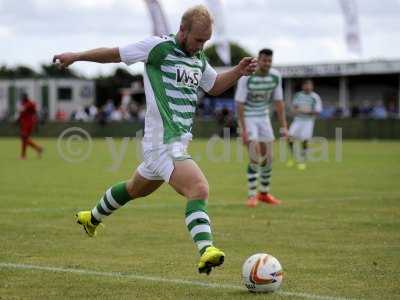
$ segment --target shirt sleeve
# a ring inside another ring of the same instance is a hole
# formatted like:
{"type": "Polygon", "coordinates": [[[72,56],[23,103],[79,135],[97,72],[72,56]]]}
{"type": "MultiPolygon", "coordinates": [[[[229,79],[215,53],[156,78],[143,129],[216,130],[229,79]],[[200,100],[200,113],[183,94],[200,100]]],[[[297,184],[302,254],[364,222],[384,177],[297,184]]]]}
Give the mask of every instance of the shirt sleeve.
{"type": "Polygon", "coordinates": [[[217,73],[214,68],[211,67],[208,62],[206,62],[206,66],[201,78],[200,82],[200,86],[204,91],[209,92],[213,87],[215,83],[217,77],[217,73]]]}
{"type": "Polygon", "coordinates": [[[322,110],[322,102],[320,96],[317,94],[315,94],[316,105],[315,106],[314,111],[318,113],[320,113],[322,110]]]}
{"type": "Polygon", "coordinates": [[[147,62],[148,57],[151,50],[157,45],[166,40],[162,38],[157,36],[152,36],[141,41],[124,46],[120,47],[119,46],[119,50],[121,61],[128,65],[133,64],[137,62],[147,62]]]}
{"type": "Polygon", "coordinates": [[[247,85],[247,81],[248,77],[246,76],[244,76],[239,79],[236,90],[234,98],[236,102],[244,103],[246,101],[248,92],[247,85]]]}

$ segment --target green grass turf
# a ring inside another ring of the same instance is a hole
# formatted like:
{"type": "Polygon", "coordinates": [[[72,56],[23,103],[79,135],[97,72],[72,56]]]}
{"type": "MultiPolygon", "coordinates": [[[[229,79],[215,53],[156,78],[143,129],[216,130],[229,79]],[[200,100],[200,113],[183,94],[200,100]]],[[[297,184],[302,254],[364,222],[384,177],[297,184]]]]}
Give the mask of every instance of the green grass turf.
{"type": "MultiPolygon", "coordinates": [[[[134,142],[130,142],[121,167],[111,172],[112,156],[104,139],[95,140],[90,158],[80,163],[66,163],[58,154],[55,139],[40,139],[47,151],[42,159],[37,159],[31,150],[27,161],[18,161],[19,143],[18,139],[0,139],[0,263],[13,263],[40,266],[80,269],[104,272],[123,272],[128,277],[108,277],[93,275],[17,269],[0,266],[0,299],[52,299],[56,298],[151,299],[300,299],[300,293],[333,297],[372,299],[400,299],[400,142],[346,141],[343,146],[343,162],[335,162],[334,143],[329,145],[329,161],[309,163],[305,172],[286,168],[277,155],[272,174],[272,193],[284,201],[284,205],[273,207],[262,204],[251,210],[243,206],[246,198],[245,160],[236,161],[236,142],[232,146],[231,161],[215,162],[206,159],[206,141],[198,140],[191,144],[190,152],[199,162],[210,183],[209,213],[211,217],[216,245],[226,252],[226,263],[208,277],[196,273],[198,255],[184,224],[185,200],[166,185],[149,197],[129,203],[105,221],[106,228],[94,239],[89,239],[74,221],[75,211],[92,208],[108,186],[129,177],[138,164],[134,142]],[[281,291],[285,294],[256,295],[232,288],[216,288],[136,279],[135,275],[241,286],[241,265],[247,257],[257,252],[267,252],[277,257],[283,265],[285,276],[281,291]]],[[[216,143],[214,156],[222,154],[222,145],[216,143]]]]}

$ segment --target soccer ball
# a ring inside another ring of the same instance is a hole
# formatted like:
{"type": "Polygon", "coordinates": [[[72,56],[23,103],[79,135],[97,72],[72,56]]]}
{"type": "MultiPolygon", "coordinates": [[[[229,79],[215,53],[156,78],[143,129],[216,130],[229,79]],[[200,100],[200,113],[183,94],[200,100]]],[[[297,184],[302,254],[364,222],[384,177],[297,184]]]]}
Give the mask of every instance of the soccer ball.
{"type": "Polygon", "coordinates": [[[243,281],[245,285],[250,292],[273,292],[279,289],[283,278],[283,274],[281,265],[277,259],[271,255],[262,253],[258,253],[251,256],[247,259],[243,265],[242,270],[242,275],[243,281]]]}

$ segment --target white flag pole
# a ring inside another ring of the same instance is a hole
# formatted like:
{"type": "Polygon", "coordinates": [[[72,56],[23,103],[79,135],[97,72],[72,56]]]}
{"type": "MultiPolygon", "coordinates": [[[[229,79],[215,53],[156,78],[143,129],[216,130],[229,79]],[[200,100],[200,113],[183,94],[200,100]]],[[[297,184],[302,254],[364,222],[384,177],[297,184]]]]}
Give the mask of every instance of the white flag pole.
{"type": "Polygon", "coordinates": [[[358,10],[356,0],[339,0],[340,4],[343,14],[345,22],[345,38],[348,50],[352,53],[358,55],[360,58],[362,54],[361,40],[359,28],[358,10]]]}
{"type": "Polygon", "coordinates": [[[166,17],[161,6],[161,5],[158,0],[145,0],[146,3],[152,20],[153,26],[153,34],[158,36],[167,35],[171,33],[166,17]]]}

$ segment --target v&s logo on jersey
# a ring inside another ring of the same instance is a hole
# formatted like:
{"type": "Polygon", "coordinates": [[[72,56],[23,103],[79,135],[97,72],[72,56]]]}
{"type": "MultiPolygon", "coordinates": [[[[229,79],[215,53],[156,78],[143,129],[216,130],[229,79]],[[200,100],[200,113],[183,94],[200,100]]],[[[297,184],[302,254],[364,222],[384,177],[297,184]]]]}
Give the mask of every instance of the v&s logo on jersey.
{"type": "Polygon", "coordinates": [[[199,85],[201,77],[201,73],[199,69],[195,68],[191,68],[187,66],[179,65],[180,66],[176,66],[176,86],[181,87],[186,87],[197,88],[199,85]]]}

